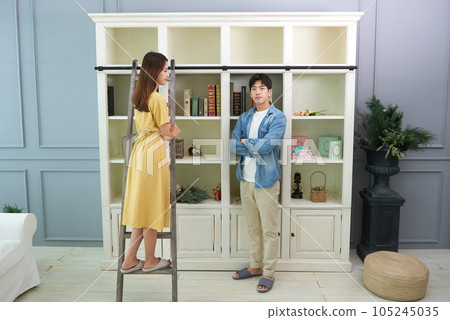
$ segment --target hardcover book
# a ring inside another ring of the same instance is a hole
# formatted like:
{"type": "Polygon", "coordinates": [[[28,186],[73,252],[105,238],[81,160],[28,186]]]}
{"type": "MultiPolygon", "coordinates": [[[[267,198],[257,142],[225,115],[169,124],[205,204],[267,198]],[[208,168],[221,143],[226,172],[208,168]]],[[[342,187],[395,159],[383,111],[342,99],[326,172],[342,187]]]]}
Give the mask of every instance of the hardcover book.
{"type": "Polygon", "coordinates": [[[233,92],[233,116],[239,116],[241,113],[241,92],[233,92]]]}
{"type": "Polygon", "coordinates": [[[234,86],[234,82],[230,82],[230,98],[229,102],[230,106],[230,115],[234,115],[233,112],[233,98],[234,86]]]}
{"type": "Polygon", "coordinates": [[[192,89],[185,89],[184,92],[184,116],[190,116],[191,114],[191,102],[192,94],[192,89]]]}
{"type": "Polygon", "coordinates": [[[208,116],[216,116],[216,109],[215,92],[215,86],[213,85],[208,85],[208,116]]]}
{"type": "Polygon", "coordinates": [[[204,116],[204,99],[199,97],[198,100],[198,116],[204,116]]]}
{"type": "Polygon", "coordinates": [[[191,102],[192,106],[191,111],[191,116],[198,116],[198,97],[192,97],[191,102]]]}
{"type": "Polygon", "coordinates": [[[215,85],[215,89],[216,105],[216,116],[220,116],[221,114],[221,94],[220,85],[215,85]]]}
{"type": "Polygon", "coordinates": [[[114,108],[114,88],[113,86],[109,86],[107,87],[108,105],[108,114],[109,116],[113,116],[115,115],[114,108]]]}
{"type": "Polygon", "coordinates": [[[203,111],[204,116],[208,116],[208,98],[203,98],[204,104],[204,113],[203,111]]]}
{"type": "Polygon", "coordinates": [[[246,110],[246,86],[241,86],[241,113],[245,112],[246,110]]]}

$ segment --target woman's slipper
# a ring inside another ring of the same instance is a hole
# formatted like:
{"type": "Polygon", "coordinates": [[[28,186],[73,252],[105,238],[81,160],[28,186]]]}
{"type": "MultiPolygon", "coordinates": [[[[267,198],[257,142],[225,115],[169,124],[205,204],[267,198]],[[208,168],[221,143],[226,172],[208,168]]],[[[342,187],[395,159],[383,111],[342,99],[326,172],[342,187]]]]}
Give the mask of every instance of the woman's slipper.
{"type": "Polygon", "coordinates": [[[263,293],[267,292],[271,290],[274,282],[274,279],[270,279],[262,277],[259,282],[258,284],[257,291],[261,293],[263,293]],[[267,288],[265,289],[259,289],[259,286],[264,286],[267,288]]]}
{"type": "Polygon", "coordinates": [[[157,265],[151,268],[146,269],[142,267],[142,271],[145,272],[150,272],[166,268],[170,266],[171,264],[171,262],[169,260],[160,258],[160,260],[157,265]]]}
{"type": "Polygon", "coordinates": [[[238,280],[249,278],[260,276],[263,274],[251,274],[247,267],[242,269],[242,270],[235,272],[238,273],[239,277],[235,277],[233,274],[233,279],[238,280]]]}
{"type": "Polygon", "coordinates": [[[133,267],[128,269],[124,269],[122,268],[120,269],[121,273],[126,274],[131,273],[136,271],[141,270],[144,265],[144,261],[140,260],[139,259],[139,263],[133,267]]]}

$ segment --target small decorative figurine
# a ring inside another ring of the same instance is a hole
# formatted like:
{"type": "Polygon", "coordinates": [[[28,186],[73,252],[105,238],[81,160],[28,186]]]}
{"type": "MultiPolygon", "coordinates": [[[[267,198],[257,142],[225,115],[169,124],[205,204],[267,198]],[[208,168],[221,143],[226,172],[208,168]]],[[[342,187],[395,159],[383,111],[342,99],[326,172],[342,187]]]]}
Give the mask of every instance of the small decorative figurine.
{"type": "Polygon", "coordinates": [[[191,157],[192,156],[201,156],[201,152],[200,148],[195,147],[197,146],[193,146],[188,149],[188,152],[191,157]]]}
{"type": "Polygon", "coordinates": [[[214,195],[214,199],[217,201],[220,201],[221,199],[221,184],[219,184],[221,183],[217,184],[215,188],[213,190],[214,195]]]}
{"type": "Polygon", "coordinates": [[[302,189],[301,184],[300,186],[301,180],[301,174],[298,172],[297,171],[294,175],[294,191],[291,196],[291,198],[298,199],[302,199],[303,197],[303,195],[301,191],[302,189]]]}

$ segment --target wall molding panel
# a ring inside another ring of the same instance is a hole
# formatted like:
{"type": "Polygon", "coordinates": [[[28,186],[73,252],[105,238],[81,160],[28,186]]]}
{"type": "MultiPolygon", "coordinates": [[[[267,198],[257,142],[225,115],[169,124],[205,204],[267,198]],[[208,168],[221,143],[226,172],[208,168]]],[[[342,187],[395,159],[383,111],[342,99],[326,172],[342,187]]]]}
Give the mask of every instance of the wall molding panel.
{"type": "Polygon", "coordinates": [[[40,186],[44,235],[45,241],[102,241],[101,232],[101,211],[100,190],[96,193],[89,188],[90,183],[99,182],[100,178],[100,171],[88,169],[43,169],[38,171],[40,172],[40,186]],[[97,219],[91,219],[94,215],[97,219]]]}
{"type": "MultiPolygon", "coordinates": [[[[19,117],[19,129],[18,133],[21,137],[18,137],[18,143],[0,143],[0,148],[25,148],[24,134],[23,102],[22,95],[22,80],[20,60],[19,22],[18,9],[18,5],[17,0],[9,0],[7,1],[13,4],[13,12],[8,16],[12,16],[14,20],[13,23],[14,25],[12,29],[14,30],[15,45],[14,46],[16,62],[17,66],[16,70],[17,74],[17,98],[19,117]]],[[[8,77],[10,76],[4,73],[3,77],[8,77]]],[[[10,107],[17,107],[14,105],[9,105],[10,107]]]]}
{"type": "Polygon", "coordinates": [[[401,195],[406,200],[405,204],[400,210],[400,232],[399,243],[422,243],[439,244],[441,236],[441,228],[443,217],[443,209],[444,205],[443,201],[444,179],[444,170],[440,169],[402,169],[398,175],[399,177],[407,175],[410,178],[415,175],[415,181],[420,181],[428,188],[420,188],[420,184],[415,184],[406,177],[392,181],[390,186],[401,195]],[[425,225],[428,231],[433,232],[426,236],[421,231],[425,225]],[[411,188],[415,188],[413,194],[408,197],[408,192],[411,188]],[[418,190],[422,192],[422,197],[415,196],[418,190]],[[402,233],[408,234],[402,237],[402,233]],[[434,204],[436,208],[432,208],[434,204]],[[426,219],[423,218],[426,214],[426,219]]]}
{"type": "MultiPolygon", "coordinates": [[[[68,148],[93,148],[98,149],[99,147],[97,142],[93,143],[64,143],[46,142],[44,137],[43,130],[50,130],[48,136],[59,134],[64,137],[71,137],[70,133],[80,134],[80,131],[77,131],[81,126],[70,125],[69,127],[60,127],[62,128],[59,132],[49,128],[51,125],[43,126],[43,118],[42,114],[44,105],[42,100],[44,95],[43,88],[45,87],[40,82],[42,71],[40,71],[39,46],[38,47],[39,37],[37,38],[36,11],[37,11],[36,7],[40,2],[34,0],[30,0],[32,8],[32,17],[33,55],[35,63],[35,78],[36,94],[37,134],[39,147],[44,149],[49,148],[63,149],[68,148]]],[[[72,14],[75,15],[80,14],[87,19],[90,19],[84,11],[85,9],[75,5],[72,14]]],[[[58,121],[64,121],[70,116],[70,112],[67,111],[66,117],[60,116],[65,114],[57,114],[61,117],[54,117],[54,124],[56,127],[58,121]]],[[[66,72],[70,69],[70,65],[68,64],[59,69],[66,72]]],[[[93,69],[95,65],[94,61],[92,64],[92,79],[97,79],[93,69]]],[[[96,107],[96,99],[91,99],[92,107],[96,107]]],[[[68,105],[66,100],[61,103],[61,108],[68,105]]],[[[83,97],[87,93],[83,91],[81,95],[74,95],[78,97],[83,97]]],[[[56,69],[46,64],[46,69],[56,69]]],[[[44,78],[46,81],[45,86],[48,87],[48,78],[44,78]]],[[[69,101],[69,107],[75,104],[71,101],[69,101]]],[[[58,48],[60,44],[55,42],[55,47],[58,48]]],[[[70,85],[70,81],[68,81],[64,84],[70,85]]],[[[51,81],[57,78],[56,74],[51,81]]],[[[42,31],[39,36],[43,38],[42,31]]],[[[92,35],[94,35],[94,31],[92,27],[92,35]]],[[[96,87],[92,91],[96,93],[96,87]]],[[[92,54],[95,56],[95,49],[92,54]]],[[[91,119],[89,116],[84,119],[91,119]]],[[[52,103],[54,99],[49,99],[52,103]]],[[[97,129],[93,131],[97,134],[97,129]]],[[[77,110],[76,107],[71,110],[77,110]]],[[[74,36],[70,34],[66,36],[74,36]]],[[[71,75],[69,71],[67,75],[71,75]]],[[[92,84],[96,84],[93,80],[92,84]]],[[[87,129],[91,129],[88,125],[87,129]]],[[[81,116],[74,113],[79,117],[81,116]]]]}
{"type": "Polygon", "coordinates": [[[28,188],[27,169],[0,169],[0,192],[4,187],[6,190],[0,193],[0,213],[3,208],[4,204],[14,205],[16,202],[19,208],[23,205],[19,201],[19,199],[10,200],[9,196],[10,197],[14,197],[18,194],[23,194],[24,207],[22,212],[27,213],[25,212],[30,212],[29,200],[28,193],[28,188]],[[2,179],[2,173],[14,173],[14,172],[23,174],[20,179],[22,183],[21,190],[17,189],[17,190],[14,189],[15,185],[13,180],[2,179]],[[1,185],[5,182],[5,187],[1,185]]]}
{"type": "Polygon", "coordinates": [[[426,1],[419,0],[403,1],[378,1],[376,28],[376,51],[374,93],[386,104],[397,103],[405,114],[404,125],[420,126],[431,129],[437,134],[437,138],[429,147],[434,155],[439,155],[447,147],[445,139],[448,125],[449,66],[450,46],[449,47],[450,29],[449,24],[450,6],[449,2],[444,0],[435,1],[431,7],[426,1]],[[403,23],[399,23],[399,13],[404,11],[406,4],[410,13],[403,16],[403,23]],[[398,44],[402,38],[402,45],[398,44]],[[427,110],[434,110],[428,114],[427,110]],[[417,23],[420,18],[421,24],[417,23]]]}

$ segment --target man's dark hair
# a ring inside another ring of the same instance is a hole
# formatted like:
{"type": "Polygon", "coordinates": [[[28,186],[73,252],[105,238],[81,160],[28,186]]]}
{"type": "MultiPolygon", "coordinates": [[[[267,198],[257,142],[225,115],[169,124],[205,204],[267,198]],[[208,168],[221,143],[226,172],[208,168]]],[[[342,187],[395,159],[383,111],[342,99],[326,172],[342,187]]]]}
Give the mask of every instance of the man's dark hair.
{"type": "Polygon", "coordinates": [[[272,89],[272,81],[268,75],[261,73],[257,73],[259,74],[253,74],[250,79],[249,82],[249,89],[251,90],[252,87],[256,81],[260,80],[269,90],[272,89]]]}

